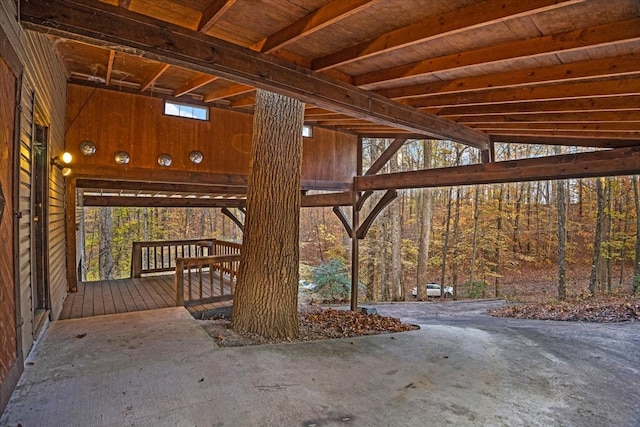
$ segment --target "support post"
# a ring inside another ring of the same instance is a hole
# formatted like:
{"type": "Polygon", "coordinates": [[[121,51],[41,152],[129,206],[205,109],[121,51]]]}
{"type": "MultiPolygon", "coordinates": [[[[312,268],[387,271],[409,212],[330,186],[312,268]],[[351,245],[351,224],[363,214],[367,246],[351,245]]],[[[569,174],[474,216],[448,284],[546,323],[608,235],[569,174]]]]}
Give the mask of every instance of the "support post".
{"type": "Polygon", "coordinates": [[[351,311],[357,311],[358,297],[359,267],[359,241],[357,233],[359,222],[359,212],[357,208],[357,192],[353,191],[352,216],[351,239],[352,250],[351,253],[352,272],[351,295],[351,305],[350,307],[351,311]]]}
{"type": "Polygon", "coordinates": [[[66,248],[67,280],[69,292],[77,292],[77,261],[76,256],[77,252],[76,243],[76,177],[68,177],[66,180],[65,207],[66,217],[65,229],[66,227],[66,248]]]}

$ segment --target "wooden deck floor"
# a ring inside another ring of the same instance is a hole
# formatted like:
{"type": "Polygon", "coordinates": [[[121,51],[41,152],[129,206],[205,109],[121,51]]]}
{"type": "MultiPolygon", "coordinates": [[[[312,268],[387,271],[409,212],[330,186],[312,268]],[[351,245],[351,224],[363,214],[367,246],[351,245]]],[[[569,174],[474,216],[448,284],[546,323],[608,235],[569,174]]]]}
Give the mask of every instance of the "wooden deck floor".
{"type": "MultiPolygon", "coordinates": [[[[77,292],[68,294],[60,316],[60,320],[139,311],[171,307],[175,306],[175,275],[161,275],[157,276],[131,279],[120,279],[92,282],[79,283],[77,292]]],[[[208,310],[232,305],[232,300],[219,302],[195,305],[187,307],[192,314],[208,310]]],[[[214,296],[219,294],[219,282],[215,282],[213,292],[214,296]]],[[[210,296],[211,288],[205,287],[206,296],[210,296]]]]}

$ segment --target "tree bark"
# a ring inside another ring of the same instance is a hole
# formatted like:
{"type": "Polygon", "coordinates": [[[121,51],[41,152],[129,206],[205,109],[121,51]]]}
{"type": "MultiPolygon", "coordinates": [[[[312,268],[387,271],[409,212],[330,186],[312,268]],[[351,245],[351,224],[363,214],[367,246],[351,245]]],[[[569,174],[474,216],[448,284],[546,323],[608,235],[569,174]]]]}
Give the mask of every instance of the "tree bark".
{"type": "Polygon", "coordinates": [[[297,337],[299,333],[297,302],[299,257],[300,176],[302,152],[302,133],[304,104],[297,100],[258,89],[256,93],[252,149],[252,162],[248,180],[245,229],[233,309],[232,326],[236,331],[243,333],[254,333],[268,338],[289,339],[297,337]]]}
{"type": "MultiPolygon", "coordinates": [[[[565,183],[564,179],[556,181],[557,191],[557,198],[556,196],[557,207],[558,229],[557,227],[558,241],[558,299],[562,300],[566,298],[566,270],[565,266],[566,252],[566,232],[565,183]]],[[[554,146],[555,154],[561,154],[561,150],[559,146],[554,146]]]]}
{"type": "Polygon", "coordinates": [[[110,280],[114,278],[113,275],[114,265],[113,261],[111,244],[112,240],[112,212],[113,208],[109,207],[100,209],[99,236],[99,276],[100,280],[110,280]]]}
{"type": "Polygon", "coordinates": [[[603,240],[602,238],[604,222],[604,210],[605,200],[603,178],[596,178],[597,207],[596,226],[594,236],[594,243],[590,277],[589,290],[592,295],[596,295],[599,289],[601,283],[603,266],[601,249],[603,240]]]}
{"type": "MultiPolygon", "coordinates": [[[[428,282],[428,268],[432,207],[432,198],[431,189],[425,187],[422,191],[422,198],[419,210],[420,213],[419,218],[420,228],[417,267],[417,300],[422,301],[427,299],[425,284],[428,282]]],[[[428,140],[423,140],[423,168],[426,169],[430,168],[432,147],[432,142],[428,140]]]]}
{"type": "Polygon", "coordinates": [[[639,177],[634,175],[633,180],[634,197],[636,220],[636,236],[635,249],[634,264],[633,283],[632,288],[635,295],[640,291],[640,194],[639,177]]]}
{"type": "MultiPolygon", "coordinates": [[[[402,277],[401,235],[402,233],[402,207],[400,201],[396,200],[388,207],[391,225],[391,299],[394,301],[404,301],[405,295],[402,277]]],[[[390,161],[391,173],[399,171],[399,164],[397,153],[390,161]]]]}

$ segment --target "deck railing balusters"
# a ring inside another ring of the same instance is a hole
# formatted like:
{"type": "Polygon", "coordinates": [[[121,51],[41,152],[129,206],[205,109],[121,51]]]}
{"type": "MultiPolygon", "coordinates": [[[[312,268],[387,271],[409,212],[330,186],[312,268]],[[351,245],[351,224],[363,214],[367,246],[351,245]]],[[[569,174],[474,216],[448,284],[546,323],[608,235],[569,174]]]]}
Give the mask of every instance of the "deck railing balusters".
{"type": "Polygon", "coordinates": [[[234,254],[232,255],[219,255],[204,257],[178,258],[176,261],[176,305],[187,305],[202,304],[233,299],[233,295],[234,287],[240,255],[234,254]],[[213,271],[219,271],[220,285],[220,294],[214,296],[213,277],[213,271]],[[208,266],[210,286],[210,296],[206,296],[203,277],[207,269],[208,266]],[[194,295],[193,286],[196,279],[194,275],[198,276],[199,289],[195,292],[198,296],[198,299],[194,299],[194,295]],[[188,290],[186,290],[187,296],[184,300],[185,272],[188,290]],[[227,291],[225,291],[225,279],[228,284],[227,291]]]}
{"type": "MultiPolygon", "coordinates": [[[[206,255],[211,256],[223,255],[222,256],[236,255],[240,253],[241,244],[213,239],[190,239],[192,240],[158,241],[134,242],[132,246],[131,273],[131,278],[139,278],[146,274],[174,271],[177,264],[176,261],[179,258],[189,258],[198,256],[198,244],[204,242],[212,242],[211,247],[201,246],[202,248],[207,247],[206,255]]],[[[223,272],[229,274],[232,269],[227,265],[214,264],[208,267],[210,272],[217,271],[223,272]]]]}

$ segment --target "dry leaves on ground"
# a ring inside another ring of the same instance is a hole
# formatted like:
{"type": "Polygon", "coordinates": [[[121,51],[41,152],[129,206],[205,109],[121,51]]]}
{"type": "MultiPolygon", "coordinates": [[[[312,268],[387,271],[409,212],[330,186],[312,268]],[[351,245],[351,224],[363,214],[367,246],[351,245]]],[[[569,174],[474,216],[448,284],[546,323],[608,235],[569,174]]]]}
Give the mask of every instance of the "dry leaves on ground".
{"type": "MultiPolygon", "coordinates": [[[[329,308],[325,309],[317,307],[304,307],[300,312],[300,337],[294,341],[298,342],[324,339],[341,338],[408,331],[418,329],[418,326],[403,323],[397,318],[383,316],[376,314],[368,314],[344,310],[338,310],[329,308]]],[[[269,340],[257,335],[247,334],[238,334],[230,328],[230,322],[224,319],[200,321],[202,326],[218,345],[225,347],[255,345],[282,342],[286,340],[269,340]]]]}
{"type": "Polygon", "coordinates": [[[597,322],[615,322],[636,321],[640,320],[640,298],[619,296],[615,297],[594,299],[592,298],[579,300],[540,304],[532,304],[512,305],[496,309],[491,309],[486,312],[491,315],[497,317],[507,317],[523,319],[574,321],[597,322]]]}

